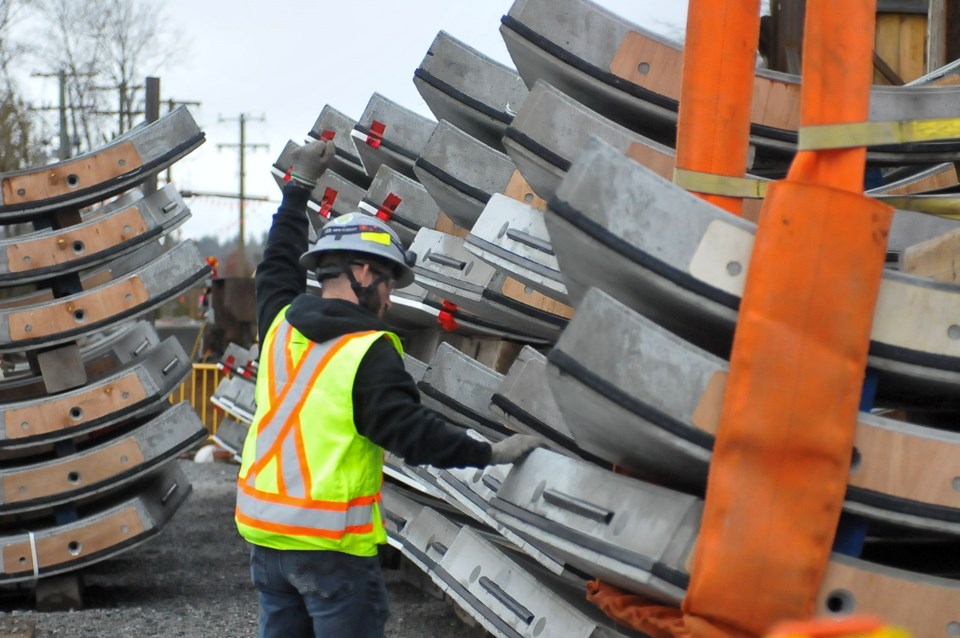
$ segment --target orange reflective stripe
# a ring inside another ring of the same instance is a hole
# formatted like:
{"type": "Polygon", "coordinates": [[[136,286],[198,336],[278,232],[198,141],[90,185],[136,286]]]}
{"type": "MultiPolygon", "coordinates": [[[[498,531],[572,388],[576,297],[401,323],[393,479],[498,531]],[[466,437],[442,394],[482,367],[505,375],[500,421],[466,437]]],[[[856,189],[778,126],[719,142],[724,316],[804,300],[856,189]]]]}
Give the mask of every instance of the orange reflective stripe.
{"type": "MultiPolygon", "coordinates": [[[[257,429],[258,436],[272,420],[279,408],[283,403],[289,391],[295,385],[289,382],[299,374],[301,366],[305,364],[310,351],[315,344],[311,341],[303,354],[298,365],[292,372],[288,369],[283,377],[284,385],[278,397],[275,385],[279,372],[273,369],[268,377],[268,388],[270,403],[270,407],[260,420],[257,429]]],[[[285,351],[289,350],[289,343],[293,333],[292,327],[287,324],[288,328],[284,346],[285,351]]],[[[276,348],[275,341],[272,348],[276,348]]]]}
{"type": "Polygon", "coordinates": [[[292,536],[309,536],[333,539],[339,539],[348,534],[367,534],[373,532],[373,524],[369,523],[361,526],[351,526],[341,530],[323,530],[312,528],[273,523],[252,518],[236,510],[236,520],[240,523],[252,527],[281,535],[292,536]]]}
{"type": "MultiPolygon", "coordinates": [[[[309,378],[305,384],[296,384],[289,382],[283,390],[279,399],[275,401],[271,400],[271,409],[260,422],[260,429],[262,429],[265,423],[269,422],[279,407],[285,400],[291,388],[297,386],[307,388],[311,387],[333,356],[354,339],[364,337],[376,331],[366,331],[366,332],[350,334],[345,336],[335,343],[324,355],[319,363],[310,374],[309,378]]],[[[271,446],[251,467],[247,477],[248,481],[274,457],[278,455],[283,440],[295,423],[299,423],[299,417],[287,420],[271,446]]],[[[299,414],[308,397],[308,392],[304,392],[298,399],[293,409],[293,414],[299,414]]],[[[303,364],[308,360],[305,352],[299,362],[290,380],[299,377],[303,364]]],[[[314,346],[313,341],[309,347],[314,346]]]]}
{"type": "Polygon", "coordinates": [[[344,511],[352,507],[369,505],[381,502],[381,493],[353,498],[348,501],[341,501],[319,500],[308,498],[293,497],[285,494],[279,494],[261,491],[246,483],[239,483],[239,488],[245,493],[263,501],[309,509],[337,511],[344,511]]]}

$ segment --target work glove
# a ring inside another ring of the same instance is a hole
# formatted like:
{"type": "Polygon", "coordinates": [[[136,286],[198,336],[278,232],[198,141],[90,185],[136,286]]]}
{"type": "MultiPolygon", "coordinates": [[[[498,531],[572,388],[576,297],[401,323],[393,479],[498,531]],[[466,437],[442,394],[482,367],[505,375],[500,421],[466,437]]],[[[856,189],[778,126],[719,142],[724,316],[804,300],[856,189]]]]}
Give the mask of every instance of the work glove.
{"type": "Polygon", "coordinates": [[[291,154],[291,166],[290,177],[298,183],[312,190],[316,187],[317,181],[321,175],[332,163],[336,149],[333,141],[314,140],[294,150],[291,154]]]}
{"type": "Polygon", "coordinates": [[[491,445],[491,457],[490,464],[494,465],[506,463],[514,463],[520,460],[536,448],[545,446],[545,442],[541,437],[523,434],[515,434],[491,445]]]}

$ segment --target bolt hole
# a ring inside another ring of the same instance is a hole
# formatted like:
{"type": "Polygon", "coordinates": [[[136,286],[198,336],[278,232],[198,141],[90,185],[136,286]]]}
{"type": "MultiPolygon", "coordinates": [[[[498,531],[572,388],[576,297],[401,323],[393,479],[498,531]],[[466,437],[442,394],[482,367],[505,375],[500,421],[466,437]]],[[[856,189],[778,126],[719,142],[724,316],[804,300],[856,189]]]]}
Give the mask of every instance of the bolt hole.
{"type": "Polygon", "coordinates": [[[77,323],[83,323],[86,319],[86,311],[82,309],[78,309],[74,311],[73,315],[77,323]]]}
{"type": "Polygon", "coordinates": [[[73,484],[79,483],[80,477],[79,473],[75,471],[72,471],[68,473],[68,481],[73,484]]]}
{"type": "Polygon", "coordinates": [[[20,558],[19,556],[18,563],[22,565],[25,564],[26,564],[27,561],[26,557],[21,556],[20,558]]]}
{"type": "Polygon", "coordinates": [[[825,603],[826,609],[832,614],[841,614],[845,615],[853,612],[855,608],[855,599],[851,592],[844,590],[833,590],[827,597],[825,603]]]}
{"type": "Polygon", "coordinates": [[[30,256],[26,256],[23,258],[23,262],[26,264],[30,264],[32,263],[32,259],[30,256]]]}
{"type": "Polygon", "coordinates": [[[741,262],[732,261],[727,263],[726,268],[728,274],[735,277],[740,275],[743,270],[741,262]]]}
{"type": "Polygon", "coordinates": [[[528,203],[532,202],[534,198],[533,194],[528,192],[524,194],[524,201],[528,203]]]}
{"type": "Polygon", "coordinates": [[[81,419],[83,415],[83,410],[80,406],[75,406],[70,409],[69,413],[71,418],[75,420],[81,419]]]}
{"type": "Polygon", "coordinates": [[[645,62],[641,62],[637,67],[639,72],[644,75],[648,74],[650,69],[650,64],[645,62]]]}
{"type": "Polygon", "coordinates": [[[861,467],[862,463],[862,456],[858,449],[854,446],[852,453],[851,468],[851,472],[855,472],[861,467]]]}
{"type": "Polygon", "coordinates": [[[76,174],[72,173],[67,175],[66,179],[66,183],[68,187],[72,188],[76,188],[80,183],[80,177],[76,174]]]}
{"type": "Polygon", "coordinates": [[[26,192],[24,188],[20,188],[16,191],[19,196],[23,196],[27,193],[26,192]]]}
{"type": "Polygon", "coordinates": [[[125,167],[127,163],[125,159],[119,159],[118,161],[118,165],[121,167],[125,167]]]}
{"type": "Polygon", "coordinates": [[[68,551],[71,555],[76,556],[80,554],[81,550],[81,544],[77,541],[70,541],[67,546],[68,551]]]}
{"type": "Polygon", "coordinates": [[[953,637],[960,637],[960,622],[954,621],[950,621],[946,627],[947,635],[953,637]]]}
{"type": "Polygon", "coordinates": [[[72,249],[74,253],[79,254],[85,250],[85,246],[83,242],[79,240],[77,240],[72,243],[72,249]]]}
{"type": "Polygon", "coordinates": [[[32,324],[26,324],[24,327],[24,331],[28,333],[32,332],[32,324]]]}
{"type": "Polygon", "coordinates": [[[960,339],[960,325],[954,324],[949,327],[947,332],[949,339],[956,341],[960,339]]]}
{"type": "Polygon", "coordinates": [[[952,482],[952,486],[954,490],[960,492],[960,477],[955,477],[952,482]]]}

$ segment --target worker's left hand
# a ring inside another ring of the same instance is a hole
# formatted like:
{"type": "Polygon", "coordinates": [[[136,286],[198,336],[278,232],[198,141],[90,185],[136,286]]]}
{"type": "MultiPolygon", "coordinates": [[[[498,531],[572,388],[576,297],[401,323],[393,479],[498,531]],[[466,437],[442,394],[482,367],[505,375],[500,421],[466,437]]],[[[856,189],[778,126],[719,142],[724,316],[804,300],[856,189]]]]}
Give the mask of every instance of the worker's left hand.
{"type": "Polygon", "coordinates": [[[539,436],[522,434],[514,434],[501,441],[494,443],[491,447],[491,464],[513,463],[519,461],[535,449],[539,447],[545,447],[546,441],[539,436]]]}
{"type": "Polygon", "coordinates": [[[314,189],[321,174],[332,164],[336,148],[333,141],[314,140],[294,150],[291,155],[291,178],[300,184],[310,189],[314,189]]]}

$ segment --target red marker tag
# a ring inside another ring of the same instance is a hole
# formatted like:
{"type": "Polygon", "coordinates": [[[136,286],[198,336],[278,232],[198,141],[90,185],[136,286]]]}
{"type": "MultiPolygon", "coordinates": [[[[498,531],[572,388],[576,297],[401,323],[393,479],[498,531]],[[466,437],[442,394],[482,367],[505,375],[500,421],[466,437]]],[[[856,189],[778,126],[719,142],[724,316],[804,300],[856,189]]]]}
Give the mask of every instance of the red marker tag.
{"type": "Polygon", "coordinates": [[[392,193],[391,192],[380,206],[376,214],[377,217],[385,221],[390,221],[395,213],[397,207],[402,201],[400,197],[392,193]]]}
{"type": "Polygon", "coordinates": [[[325,141],[329,141],[334,139],[336,135],[336,132],[332,130],[323,130],[320,136],[320,140],[325,141]]]}
{"type": "Polygon", "coordinates": [[[437,317],[438,323],[445,331],[451,332],[458,329],[460,325],[456,320],[453,313],[457,312],[458,308],[456,305],[448,301],[444,300],[442,303],[441,310],[437,317]]]}
{"type": "Polygon", "coordinates": [[[366,143],[373,148],[379,148],[382,140],[386,125],[382,122],[375,120],[370,124],[370,129],[367,135],[366,143]]]}
{"type": "Polygon", "coordinates": [[[337,197],[338,191],[329,187],[328,186],[325,190],[321,200],[319,213],[323,217],[329,220],[333,204],[337,197]]]}

